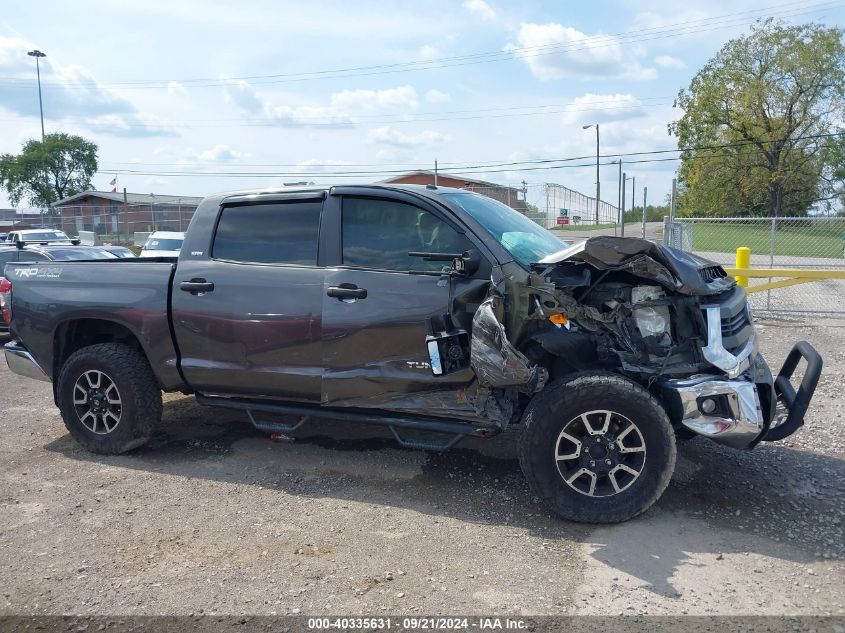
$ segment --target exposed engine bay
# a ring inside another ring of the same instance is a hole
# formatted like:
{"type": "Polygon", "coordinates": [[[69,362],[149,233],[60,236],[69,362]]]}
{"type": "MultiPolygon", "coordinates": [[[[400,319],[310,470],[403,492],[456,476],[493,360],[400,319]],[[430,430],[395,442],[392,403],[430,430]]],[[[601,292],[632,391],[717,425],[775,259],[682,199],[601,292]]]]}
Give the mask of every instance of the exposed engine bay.
{"type": "Polygon", "coordinates": [[[757,353],[757,341],[744,291],[719,265],[687,253],[634,238],[596,237],[539,261],[525,278],[503,275],[473,318],[472,364],[481,385],[495,389],[514,388],[527,394],[541,390],[547,379],[576,372],[601,370],[621,374],[635,380],[660,398],[676,425],[744,448],[756,440],[775,418],[776,400],[771,372],[757,353]]]}

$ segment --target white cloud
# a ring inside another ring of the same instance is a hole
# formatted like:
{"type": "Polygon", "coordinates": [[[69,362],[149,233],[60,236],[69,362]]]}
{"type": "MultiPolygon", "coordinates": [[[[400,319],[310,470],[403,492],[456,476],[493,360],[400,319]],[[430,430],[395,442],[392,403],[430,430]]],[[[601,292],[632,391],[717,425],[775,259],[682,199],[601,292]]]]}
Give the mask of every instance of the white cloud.
{"type": "Polygon", "coordinates": [[[440,52],[435,46],[427,44],[421,47],[417,52],[417,58],[422,61],[428,61],[440,57],[440,52]]]}
{"type": "Polygon", "coordinates": [[[167,92],[172,95],[181,96],[185,96],[188,94],[186,88],[180,83],[176,81],[170,81],[167,85],[167,92]]]}
{"type": "Polygon", "coordinates": [[[363,89],[351,90],[346,90],[331,95],[330,100],[331,106],[341,113],[351,113],[355,111],[368,112],[393,108],[415,108],[419,105],[417,91],[410,84],[382,90],[367,90],[363,89]]]}
{"type": "Polygon", "coordinates": [[[464,0],[463,4],[464,8],[477,17],[485,21],[495,20],[496,14],[494,10],[485,0],[464,0]]]}
{"type": "Polygon", "coordinates": [[[370,130],[367,135],[367,143],[380,144],[397,147],[420,147],[440,145],[447,143],[451,140],[450,137],[439,132],[431,130],[422,131],[416,134],[406,134],[388,125],[383,127],[370,130]]]}
{"type": "Polygon", "coordinates": [[[122,137],[176,136],[180,135],[173,127],[159,123],[156,117],[129,112],[125,114],[105,114],[93,117],[85,118],[83,124],[92,131],[99,133],[122,137]]]}
{"type": "Polygon", "coordinates": [[[567,106],[568,112],[564,113],[562,118],[565,124],[584,124],[627,119],[644,116],[645,112],[640,101],[631,94],[613,94],[607,95],[587,93],[570,101],[567,106]]]}
{"type": "Polygon", "coordinates": [[[254,88],[245,81],[230,79],[224,76],[221,79],[223,83],[224,99],[226,102],[234,105],[242,110],[250,112],[255,112],[260,111],[263,107],[263,103],[254,88]]]}
{"type": "MultiPolygon", "coordinates": [[[[40,60],[41,78],[49,119],[79,119],[84,126],[93,131],[122,136],[144,136],[175,135],[175,130],[157,124],[149,117],[141,114],[133,103],[100,83],[90,71],[79,65],[62,65],[50,56],[40,60]]],[[[19,36],[0,36],[0,75],[6,79],[0,84],[0,107],[23,116],[39,117],[38,102],[29,90],[23,89],[32,81],[34,71],[32,58],[28,57],[26,52],[36,47],[33,43],[19,36]]]]}
{"type": "Polygon", "coordinates": [[[232,149],[227,145],[218,144],[211,148],[197,154],[197,158],[201,161],[214,162],[230,162],[244,157],[245,155],[232,149]]]}
{"type": "Polygon", "coordinates": [[[658,73],[652,68],[647,68],[632,60],[632,56],[644,54],[644,50],[640,47],[625,49],[615,36],[600,34],[589,36],[573,28],[556,23],[540,24],[522,23],[516,36],[516,44],[509,44],[504,48],[511,51],[526,64],[534,77],[541,80],[553,80],[566,78],[599,79],[621,78],[639,80],[655,79],[658,73]]]}
{"type": "Polygon", "coordinates": [[[659,66],[670,69],[682,69],[686,68],[686,63],[682,59],[667,55],[662,55],[654,58],[654,62],[659,66]]]}
{"type": "Polygon", "coordinates": [[[330,94],[327,105],[301,104],[280,104],[263,97],[249,84],[241,80],[224,80],[224,100],[246,113],[281,125],[300,126],[347,126],[356,123],[355,116],[382,112],[401,113],[415,109],[419,106],[420,98],[414,87],[407,85],[379,90],[364,89],[346,90],[330,94]]]}
{"type": "Polygon", "coordinates": [[[449,94],[436,89],[430,89],[425,93],[424,98],[426,102],[431,103],[440,103],[447,102],[451,100],[451,96],[449,94]]]}

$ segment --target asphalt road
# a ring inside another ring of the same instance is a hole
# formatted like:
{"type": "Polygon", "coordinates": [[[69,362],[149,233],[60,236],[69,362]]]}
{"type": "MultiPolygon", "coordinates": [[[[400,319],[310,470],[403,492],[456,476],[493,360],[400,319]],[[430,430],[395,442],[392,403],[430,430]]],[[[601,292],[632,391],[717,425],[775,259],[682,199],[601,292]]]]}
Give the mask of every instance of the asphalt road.
{"type": "Polygon", "coordinates": [[[443,455],[403,449],[372,428],[316,422],[294,443],[272,443],[237,413],[199,408],[190,398],[168,396],[162,427],[148,446],[121,457],[95,456],[79,448],[67,434],[52,403],[50,385],[16,377],[2,367],[0,458],[0,614],[330,614],[437,613],[534,615],[543,614],[845,614],[845,486],[845,443],[841,386],[845,380],[845,321],[781,320],[760,322],[763,351],[772,364],[779,364],[795,339],[811,340],[825,356],[826,370],[805,428],[787,442],[764,445],[752,452],[738,452],[698,439],[680,447],[677,471],[663,499],[645,516],[621,525],[599,527],[567,523],[548,514],[529,494],[507,437],[464,446],[443,455]]]}

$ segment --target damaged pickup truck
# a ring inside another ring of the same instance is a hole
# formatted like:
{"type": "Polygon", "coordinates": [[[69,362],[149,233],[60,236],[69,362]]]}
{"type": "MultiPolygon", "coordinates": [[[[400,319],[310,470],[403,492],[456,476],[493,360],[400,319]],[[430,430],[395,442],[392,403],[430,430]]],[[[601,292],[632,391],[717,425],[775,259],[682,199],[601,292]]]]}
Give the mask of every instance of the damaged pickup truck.
{"type": "Polygon", "coordinates": [[[429,450],[448,449],[467,437],[491,437],[516,424],[519,460],[532,490],[551,510],[568,519],[591,522],[620,522],[643,512],[661,496],[673,472],[677,441],[700,435],[738,449],[786,437],[801,426],[821,371],[821,358],[807,342],[798,343],[775,379],[762,358],[744,291],[715,263],[639,239],[598,237],[570,247],[507,205],[466,191],[425,186],[368,185],[238,192],[211,196],[199,204],[178,259],[8,264],[4,273],[10,284],[0,299],[11,312],[11,338],[4,351],[12,372],[52,382],[55,401],[72,436],[88,450],[113,455],[144,444],[162,418],[161,390],[193,393],[200,404],[242,410],[259,431],[292,435],[312,418],[386,425],[402,445],[429,450]],[[789,380],[803,357],[807,364],[798,390],[789,380]]]}

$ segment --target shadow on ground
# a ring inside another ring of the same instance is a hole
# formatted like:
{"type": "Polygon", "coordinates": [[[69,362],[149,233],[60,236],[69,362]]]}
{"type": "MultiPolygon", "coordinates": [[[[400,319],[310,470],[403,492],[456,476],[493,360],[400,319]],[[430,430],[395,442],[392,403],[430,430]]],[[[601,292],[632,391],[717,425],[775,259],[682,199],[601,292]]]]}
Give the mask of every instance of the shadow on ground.
{"type": "Polygon", "coordinates": [[[523,529],[552,545],[557,538],[591,544],[594,559],[644,581],[653,592],[670,597],[680,597],[670,581],[678,567],[698,553],[728,554],[748,552],[803,564],[822,558],[843,559],[843,538],[831,543],[828,535],[842,530],[840,521],[845,513],[841,483],[845,478],[845,461],[820,454],[798,451],[783,446],[765,445],[753,452],[734,451],[703,440],[681,444],[675,478],[659,503],[644,516],[624,524],[599,528],[561,521],[544,510],[529,492],[513,452],[513,436],[470,442],[443,454],[402,449],[378,427],[322,422],[309,423],[292,442],[274,443],[252,428],[241,413],[198,407],[191,398],[166,402],[162,428],[147,446],[122,456],[98,456],[82,450],[67,434],[44,447],[68,458],[147,472],[257,486],[297,496],[368,502],[438,517],[523,529]],[[817,529],[821,520],[833,521],[833,531],[817,529]]]}

